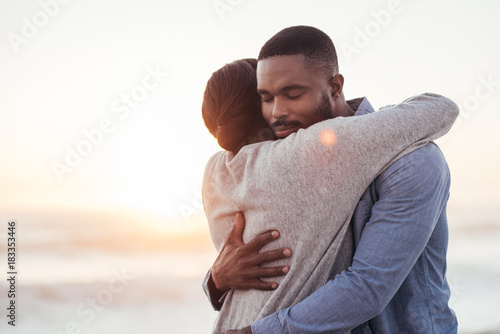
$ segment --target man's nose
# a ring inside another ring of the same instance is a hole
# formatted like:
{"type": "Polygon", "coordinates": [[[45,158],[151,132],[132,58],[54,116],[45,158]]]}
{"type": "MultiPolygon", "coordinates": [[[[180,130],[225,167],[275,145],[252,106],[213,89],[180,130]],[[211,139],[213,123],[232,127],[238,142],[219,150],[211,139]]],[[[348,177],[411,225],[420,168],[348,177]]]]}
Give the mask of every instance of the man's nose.
{"type": "Polygon", "coordinates": [[[275,98],[272,115],[274,119],[284,118],[290,114],[288,109],[286,103],[282,103],[284,102],[277,98],[275,98]]]}

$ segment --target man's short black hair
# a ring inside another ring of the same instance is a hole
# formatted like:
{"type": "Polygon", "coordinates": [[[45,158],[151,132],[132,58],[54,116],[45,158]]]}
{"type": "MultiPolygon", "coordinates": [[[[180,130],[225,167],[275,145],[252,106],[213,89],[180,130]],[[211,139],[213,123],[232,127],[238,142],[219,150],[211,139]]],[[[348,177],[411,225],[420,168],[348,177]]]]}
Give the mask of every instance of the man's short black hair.
{"type": "Polygon", "coordinates": [[[322,31],[316,28],[308,26],[294,26],[283,29],[266,42],[261,49],[258,59],[259,61],[276,56],[304,55],[306,59],[306,66],[313,70],[324,74],[329,78],[338,73],[338,63],[336,51],[333,43],[329,36],[322,31]]]}

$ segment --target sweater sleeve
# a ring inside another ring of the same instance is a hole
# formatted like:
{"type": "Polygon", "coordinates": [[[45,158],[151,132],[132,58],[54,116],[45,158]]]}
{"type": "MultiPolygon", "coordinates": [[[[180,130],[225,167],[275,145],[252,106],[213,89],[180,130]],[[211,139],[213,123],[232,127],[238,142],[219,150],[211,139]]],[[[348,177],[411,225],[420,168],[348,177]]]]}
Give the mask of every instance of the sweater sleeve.
{"type": "Polygon", "coordinates": [[[362,116],[344,118],[340,117],[318,123],[306,129],[302,129],[282,140],[272,143],[266,156],[267,161],[261,164],[270,173],[297,173],[297,170],[306,171],[310,174],[323,173],[326,168],[336,175],[335,186],[342,187],[353,187],[353,178],[357,188],[364,190],[372,180],[393,162],[405,155],[446,134],[453,124],[459,113],[458,106],[448,98],[436,94],[426,93],[408,99],[401,103],[380,111],[362,116]]]}

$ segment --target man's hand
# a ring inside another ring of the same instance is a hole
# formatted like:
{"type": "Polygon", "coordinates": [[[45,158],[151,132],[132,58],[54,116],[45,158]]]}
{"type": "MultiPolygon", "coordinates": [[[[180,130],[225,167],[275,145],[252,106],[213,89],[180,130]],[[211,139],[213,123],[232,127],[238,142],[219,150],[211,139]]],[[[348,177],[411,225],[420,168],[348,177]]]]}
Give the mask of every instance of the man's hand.
{"type": "Polygon", "coordinates": [[[261,277],[273,277],[285,275],[289,270],[289,266],[261,267],[260,265],[271,261],[290,256],[292,251],[286,248],[259,253],[259,250],[265,245],[279,237],[279,231],[269,231],[262,233],[246,244],[243,243],[242,239],[243,231],[245,226],[245,222],[242,212],[236,213],[236,222],[211,270],[212,279],[217,289],[224,292],[230,289],[241,290],[251,289],[268,290],[272,290],[277,288],[277,283],[273,282],[264,282],[258,279],[261,277]]]}
{"type": "Polygon", "coordinates": [[[251,327],[252,326],[248,326],[248,327],[243,328],[239,330],[230,330],[225,332],[224,334],[252,334],[251,327]]]}

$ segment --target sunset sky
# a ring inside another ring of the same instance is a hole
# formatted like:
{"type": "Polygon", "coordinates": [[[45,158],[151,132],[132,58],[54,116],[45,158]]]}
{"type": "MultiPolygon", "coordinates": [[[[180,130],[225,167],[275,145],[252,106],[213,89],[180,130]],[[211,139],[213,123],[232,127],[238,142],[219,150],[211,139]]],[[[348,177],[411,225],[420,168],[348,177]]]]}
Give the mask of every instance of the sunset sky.
{"type": "Polygon", "coordinates": [[[67,208],[121,210],[163,218],[163,228],[178,228],[174,221],[202,212],[199,195],[205,163],[212,154],[220,149],[203,124],[200,107],[205,84],[211,73],[226,63],[239,58],[256,57],[263,43],[282,28],[300,24],[316,26],[330,35],[337,48],[341,73],[345,76],[345,98],[367,96],[376,108],[425,92],[436,92],[450,97],[460,105],[462,112],[453,130],[441,143],[452,172],[453,184],[450,208],[458,214],[486,214],[493,211],[500,198],[493,190],[500,187],[499,125],[500,83],[500,19],[500,3],[496,1],[440,1],[420,0],[382,1],[250,1],[166,1],[154,0],[132,1],[1,1],[0,9],[0,216],[12,218],[20,210],[42,207],[57,210],[67,208]]]}

